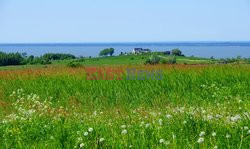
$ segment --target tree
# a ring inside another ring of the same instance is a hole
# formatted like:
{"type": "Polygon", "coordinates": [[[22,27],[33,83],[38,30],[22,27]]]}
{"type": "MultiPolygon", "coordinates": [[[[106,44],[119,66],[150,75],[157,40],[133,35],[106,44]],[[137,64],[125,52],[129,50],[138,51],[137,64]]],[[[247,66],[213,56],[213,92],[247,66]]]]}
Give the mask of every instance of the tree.
{"type": "Polygon", "coordinates": [[[177,49],[174,49],[170,52],[172,52],[172,55],[179,56],[183,56],[181,50],[177,49]]]}
{"type": "Polygon", "coordinates": [[[99,56],[105,56],[110,55],[111,57],[114,53],[115,48],[114,50],[114,48],[107,48],[105,49],[101,51],[100,50],[99,56]]]}
{"type": "Polygon", "coordinates": [[[110,55],[111,57],[114,53],[115,48],[114,50],[114,48],[110,48],[110,55]]]}
{"type": "Polygon", "coordinates": [[[22,64],[22,63],[24,59],[20,53],[8,53],[0,52],[0,66],[14,65],[18,65],[22,64]]]}

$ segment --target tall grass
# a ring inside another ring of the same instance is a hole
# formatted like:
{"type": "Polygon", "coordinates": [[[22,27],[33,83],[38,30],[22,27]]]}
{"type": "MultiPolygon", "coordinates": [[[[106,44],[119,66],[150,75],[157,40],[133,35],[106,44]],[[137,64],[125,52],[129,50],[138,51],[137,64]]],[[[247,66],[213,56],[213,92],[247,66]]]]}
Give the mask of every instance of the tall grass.
{"type": "MultiPolygon", "coordinates": [[[[247,98],[249,96],[250,82],[250,67],[246,66],[192,66],[179,65],[175,66],[155,66],[139,67],[136,69],[159,69],[164,70],[163,80],[127,80],[125,76],[123,80],[86,80],[86,73],[83,68],[73,69],[65,68],[55,69],[57,68],[49,69],[26,70],[18,71],[4,71],[0,73],[1,76],[0,83],[2,94],[1,98],[6,101],[10,100],[9,95],[15,90],[22,88],[28,93],[35,93],[44,98],[51,96],[53,97],[55,102],[66,102],[70,99],[73,98],[85,104],[89,104],[102,107],[119,104],[135,106],[142,104],[153,105],[156,101],[162,103],[168,102],[182,104],[180,103],[187,104],[210,103],[216,101],[224,101],[227,96],[247,98]],[[204,85],[206,87],[200,87],[204,85]]],[[[121,69],[125,70],[124,65],[121,69]]]]}
{"type": "MultiPolygon", "coordinates": [[[[21,148],[28,144],[26,147],[57,148],[87,147],[96,148],[137,148],[141,147],[160,148],[170,147],[175,148],[212,148],[216,146],[223,148],[247,148],[249,139],[248,129],[249,125],[250,93],[250,67],[246,65],[170,65],[143,66],[133,66],[139,69],[159,69],[164,71],[163,80],[127,80],[125,75],[123,80],[86,80],[86,73],[84,68],[65,68],[61,67],[20,70],[0,71],[0,115],[4,121],[0,122],[0,146],[21,148]],[[29,115],[20,113],[20,107],[24,111],[36,111],[29,115]],[[88,136],[83,136],[89,127],[94,128],[94,132],[88,132],[88,136]],[[211,135],[214,132],[218,133],[216,137],[211,135]],[[199,136],[203,130],[206,135],[199,136]],[[39,105],[32,107],[32,106],[39,102],[39,105]],[[99,141],[102,137],[106,141],[99,141]],[[48,111],[54,111],[54,113],[48,113],[48,111]],[[47,147],[41,145],[47,143],[47,147]]],[[[112,66],[124,70],[131,66],[112,66]]]]}

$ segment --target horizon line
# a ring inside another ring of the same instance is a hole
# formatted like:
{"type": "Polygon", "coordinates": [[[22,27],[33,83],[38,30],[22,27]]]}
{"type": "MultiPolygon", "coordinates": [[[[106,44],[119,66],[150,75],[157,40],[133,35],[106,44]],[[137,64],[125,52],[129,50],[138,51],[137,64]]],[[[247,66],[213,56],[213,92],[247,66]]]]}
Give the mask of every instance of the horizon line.
{"type": "Polygon", "coordinates": [[[248,42],[247,40],[243,41],[244,40],[240,41],[235,40],[227,41],[212,41],[207,40],[209,41],[137,41],[129,41],[109,42],[16,42],[10,43],[12,42],[6,43],[0,43],[0,45],[14,45],[12,44],[18,45],[35,44],[129,44],[152,43],[250,43],[250,39],[248,42]]]}

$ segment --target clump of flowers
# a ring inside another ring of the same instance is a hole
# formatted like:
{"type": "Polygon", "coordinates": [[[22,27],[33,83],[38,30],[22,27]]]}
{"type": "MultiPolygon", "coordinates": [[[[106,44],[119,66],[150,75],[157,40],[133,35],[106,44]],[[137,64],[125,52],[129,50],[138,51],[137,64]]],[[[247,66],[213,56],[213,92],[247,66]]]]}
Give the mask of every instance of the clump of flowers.
{"type": "Polygon", "coordinates": [[[241,120],[241,116],[239,114],[237,115],[233,116],[229,119],[233,122],[236,122],[240,120],[241,120]]]}
{"type": "Polygon", "coordinates": [[[31,94],[27,95],[25,94],[23,89],[18,89],[18,90],[13,92],[11,95],[12,98],[16,99],[16,100],[12,105],[16,111],[11,114],[5,117],[7,118],[3,120],[5,123],[19,120],[22,121],[31,121],[31,119],[40,117],[45,116],[47,117],[48,116],[52,117],[56,115],[56,111],[58,116],[59,114],[60,116],[61,112],[59,109],[58,111],[54,108],[52,106],[52,101],[51,103],[52,97],[47,98],[49,99],[41,100],[41,98],[36,94],[31,94]]]}

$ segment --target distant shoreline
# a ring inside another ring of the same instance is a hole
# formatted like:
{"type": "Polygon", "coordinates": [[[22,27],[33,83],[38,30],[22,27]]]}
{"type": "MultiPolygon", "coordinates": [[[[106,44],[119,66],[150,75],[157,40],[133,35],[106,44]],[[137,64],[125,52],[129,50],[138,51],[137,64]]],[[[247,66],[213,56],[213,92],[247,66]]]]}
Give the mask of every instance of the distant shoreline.
{"type": "Polygon", "coordinates": [[[154,45],[161,46],[250,46],[250,41],[208,41],[198,41],[196,42],[95,42],[71,43],[56,43],[58,42],[52,43],[0,43],[1,46],[26,45],[45,46],[58,46],[56,45],[65,46],[82,46],[80,45],[87,46],[117,46],[115,45],[120,46],[150,46],[154,45]]]}
{"type": "Polygon", "coordinates": [[[90,57],[88,56],[97,57],[100,50],[107,48],[114,48],[115,50],[114,55],[118,55],[122,52],[127,52],[127,53],[131,52],[135,48],[142,48],[149,49],[152,51],[169,51],[175,48],[181,49],[186,56],[194,56],[208,58],[212,57],[217,58],[234,58],[239,56],[244,57],[250,58],[250,41],[244,41],[246,42],[240,41],[227,41],[229,42],[223,41],[222,42],[216,41],[199,41],[195,42],[116,42],[110,43],[112,42],[102,43],[98,42],[94,43],[10,43],[0,44],[0,51],[9,53],[13,52],[26,53],[29,55],[40,56],[46,53],[67,53],[79,56],[90,57]]]}

